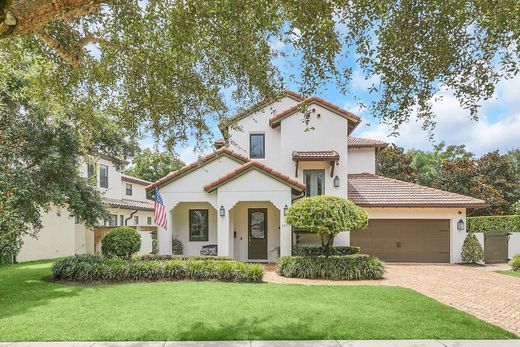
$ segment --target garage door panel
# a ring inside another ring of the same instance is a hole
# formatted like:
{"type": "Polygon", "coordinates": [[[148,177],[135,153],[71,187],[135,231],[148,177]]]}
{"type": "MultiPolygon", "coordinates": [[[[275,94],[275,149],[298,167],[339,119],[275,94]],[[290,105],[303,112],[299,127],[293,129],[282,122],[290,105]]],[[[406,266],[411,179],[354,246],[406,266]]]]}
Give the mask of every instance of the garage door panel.
{"type": "Polygon", "coordinates": [[[363,231],[351,232],[351,245],[361,247],[361,252],[375,255],[386,261],[434,262],[449,262],[449,244],[450,238],[449,234],[450,220],[430,220],[410,219],[406,220],[384,219],[369,220],[368,230],[363,231]]]}

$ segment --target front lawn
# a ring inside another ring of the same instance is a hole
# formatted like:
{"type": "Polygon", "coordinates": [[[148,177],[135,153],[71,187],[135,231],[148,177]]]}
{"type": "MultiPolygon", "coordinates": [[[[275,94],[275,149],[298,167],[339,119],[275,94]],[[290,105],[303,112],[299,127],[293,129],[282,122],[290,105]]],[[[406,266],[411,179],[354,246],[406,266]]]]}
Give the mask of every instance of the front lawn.
{"type": "Polygon", "coordinates": [[[520,277],[520,272],[516,272],[511,270],[497,270],[499,271],[495,271],[498,273],[507,275],[515,277],[520,277]]]}
{"type": "Polygon", "coordinates": [[[516,338],[513,334],[449,307],[409,289],[386,286],[319,286],[201,282],[169,282],[92,286],[73,286],[47,282],[43,279],[50,275],[51,262],[44,261],[0,267],[0,339],[5,341],[64,340],[202,340],[285,339],[490,339],[516,338]]]}

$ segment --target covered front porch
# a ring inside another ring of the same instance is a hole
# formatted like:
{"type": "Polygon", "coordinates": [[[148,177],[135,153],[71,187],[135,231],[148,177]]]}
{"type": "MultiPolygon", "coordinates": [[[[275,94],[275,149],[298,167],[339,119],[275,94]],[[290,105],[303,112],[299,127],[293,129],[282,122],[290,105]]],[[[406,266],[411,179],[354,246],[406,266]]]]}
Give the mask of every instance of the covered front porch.
{"type": "MultiPolygon", "coordinates": [[[[239,201],[230,208],[216,208],[208,202],[182,202],[177,205],[169,212],[171,223],[169,223],[168,232],[171,236],[171,240],[175,239],[181,242],[183,247],[183,255],[200,255],[203,248],[216,248],[219,256],[230,256],[242,261],[263,262],[275,262],[281,254],[289,255],[291,251],[291,231],[290,227],[283,228],[280,222],[284,220],[283,214],[285,205],[277,207],[271,201],[239,201]],[[285,247],[283,251],[281,245],[285,247]],[[281,239],[285,236],[286,240],[281,239]]],[[[160,248],[163,243],[161,233],[159,233],[160,248]]],[[[162,253],[173,254],[173,248],[167,251],[162,253]]]]}
{"type": "Polygon", "coordinates": [[[165,205],[169,210],[167,214],[167,228],[158,228],[159,254],[172,254],[172,241],[176,239],[182,242],[184,255],[199,255],[204,247],[216,247],[218,256],[229,256],[243,261],[266,262],[276,261],[278,257],[291,255],[292,245],[292,228],[285,223],[285,214],[292,201],[303,192],[304,186],[275,171],[267,171],[258,163],[243,166],[228,175],[206,185],[203,194],[174,194],[164,193],[167,203],[165,205]]]}

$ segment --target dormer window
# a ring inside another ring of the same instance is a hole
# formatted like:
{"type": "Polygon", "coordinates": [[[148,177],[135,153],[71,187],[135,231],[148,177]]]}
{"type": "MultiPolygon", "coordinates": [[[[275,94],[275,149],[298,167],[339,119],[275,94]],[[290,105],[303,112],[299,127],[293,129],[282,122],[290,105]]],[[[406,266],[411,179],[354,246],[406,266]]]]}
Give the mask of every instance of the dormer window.
{"type": "Polygon", "coordinates": [[[265,134],[250,134],[250,158],[253,159],[264,159],[265,157],[265,134]]]}

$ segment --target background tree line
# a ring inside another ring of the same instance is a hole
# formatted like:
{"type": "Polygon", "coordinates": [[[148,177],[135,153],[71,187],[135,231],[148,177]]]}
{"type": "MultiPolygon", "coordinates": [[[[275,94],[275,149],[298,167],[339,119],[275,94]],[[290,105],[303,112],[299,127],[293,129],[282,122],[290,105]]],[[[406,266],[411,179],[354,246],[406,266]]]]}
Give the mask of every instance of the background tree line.
{"type": "Polygon", "coordinates": [[[490,204],[489,208],[473,211],[472,214],[479,215],[501,215],[515,213],[520,205],[520,148],[513,149],[504,154],[500,154],[498,150],[493,151],[478,157],[473,153],[466,150],[465,145],[447,145],[442,141],[430,151],[412,149],[407,151],[393,144],[378,153],[377,158],[377,171],[379,175],[465,195],[481,199],[490,204]]]}

